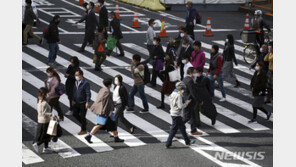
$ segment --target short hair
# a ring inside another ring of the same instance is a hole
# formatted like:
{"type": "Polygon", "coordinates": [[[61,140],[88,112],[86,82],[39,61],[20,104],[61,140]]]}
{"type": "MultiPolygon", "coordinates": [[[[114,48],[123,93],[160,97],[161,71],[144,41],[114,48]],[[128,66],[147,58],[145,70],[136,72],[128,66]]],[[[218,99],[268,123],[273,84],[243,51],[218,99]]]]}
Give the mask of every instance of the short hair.
{"type": "Polygon", "coordinates": [[[201,42],[200,41],[196,41],[192,44],[195,46],[199,46],[197,47],[201,48],[201,42]]]}
{"type": "Polygon", "coordinates": [[[187,69],[187,73],[188,75],[194,72],[194,67],[190,67],[187,69]]]}
{"type": "Polygon", "coordinates": [[[150,19],[148,22],[149,26],[150,25],[155,21],[154,19],[150,19]]]}
{"type": "Polygon", "coordinates": [[[79,61],[78,57],[74,56],[73,57],[72,56],[70,60],[73,60],[73,63],[75,67],[79,67],[79,61]]]}
{"type": "Polygon", "coordinates": [[[79,70],[75,71],[79,73],[79,75],[83,76],[83,72],[80,68],[79,70]]]}
{"type": "Polygon", "coordinates": [[[84,2],[82,6],[85,8],[87,8],[88,3],[84,2]]]}
{"type": "Polygon", "coordinates": [[[31,0],[27,0],[25,1],[26,3],[31,5],[32,3],[32,1],[31,0]]]}
{"type": "Polygon", "coordinates": [[[184,27],[180,29],[185,32],[186,33],[187,33],[187,29],[184,27]]]}
{"type": "Polygon", "coordinates": [[[219,46],[217,45],[213,45],[212,48],[215,49],[215,53],[218,53],[219,49],[219,46]]]}
{"type": "Polygon", "coordinates": [[[133,60],[139,61],[140,63],[141,59],[141,56],[137,54],[134,54],[133,56],[133,60]]]}
{"type": "Polygon", "coordinates": [[[117,78],[118,78],[119,83],[122,83],[123,79],[121,75],[119,74],[114,77],[117,78]]]}
{"type": "Polygon", "coordinates": [[[90,3],[92,7],[94,7],[94,3],[92,2],[88,2],[90,3]]]}
{"type": "Polygon", "coordinates": [[[183,59],[188,59],[190,62],[191,56],[187,51],[184,56],[183,54],[183,59]]]}
{"type": "Polygon", "coordinates": [[[155,39],[159,44],[161,41],[162,40],[158,37],[154,37],[154,41],[155,39]]]}
{"type": "Polygon", "coordinates": [[[181,30],[186,27],[184,25],[180,25],[178,29],[181,30]]]}
{"type": "Polygon", "coordinates": [[[107,87],[111,85],[112,85],[112,78],[105,78],[103,81],[104,86],[107,87]]]}
{"type": "Polygon", "coordinates": [[[196,70],[196,71],[200,73],[201,72],[203,72],[203,69],[201,67],[197,67],[196,70]]]}
{"type": "Polygon", "coordinates": [[[228,41],[230,45],[234,45],[234,38],[232,34],[228,34],[227,37],[228,41]]]}
{"type": "Polygon", "coordinates": [[[100,3],[104,4],[104,0],[99,0],[99,4],[100,3]]]}
{"type": "Polygon", "coordinates": [[[53,20],[55,20],[61,17],[59,15],[55,15],[53,18],[53,20]]]}
{"type": "Polygon", "coordinates": [[[184,82],[180,81],[181,82],[177,82],[175,85],[176,89],[181,90],[182,90],[186,89],[186,86],[184,82]]]}

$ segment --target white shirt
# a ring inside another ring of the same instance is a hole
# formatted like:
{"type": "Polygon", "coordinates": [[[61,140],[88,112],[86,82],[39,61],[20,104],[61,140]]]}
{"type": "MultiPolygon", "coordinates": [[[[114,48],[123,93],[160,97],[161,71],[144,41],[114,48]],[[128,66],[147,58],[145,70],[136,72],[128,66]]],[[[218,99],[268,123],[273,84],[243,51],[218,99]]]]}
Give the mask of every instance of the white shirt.
{"type": "Polygon", "coordinates": [[[76,88],[78,89],[79,86],[82,81],[82,78],[80,81],[76,81],[76,88]]]}
{"type": "Polygon", "coordinates": [[[117,103],[118,104],[122,103],[121,102],[121,99],[119,94],[119,90],[120,86],[116,86],[113,92],[113,101],[117,103]]]}
{"type": "Polygon", "coordinates": [[[189,61],[186,65],[185,63],[183,70],[184,68],[184,74],[183,78],[186,78],[184,77],[188,76],[187,71],[189,67],[193,67],[193,66],[189,61]]]}

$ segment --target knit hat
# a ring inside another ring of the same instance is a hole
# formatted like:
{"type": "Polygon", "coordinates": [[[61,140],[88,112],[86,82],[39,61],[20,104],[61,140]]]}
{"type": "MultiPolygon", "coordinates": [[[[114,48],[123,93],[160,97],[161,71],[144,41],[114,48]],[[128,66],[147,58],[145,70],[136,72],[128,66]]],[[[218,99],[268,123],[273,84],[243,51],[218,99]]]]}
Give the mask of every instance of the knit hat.
{"type": "Polygon", "coordinates": [[[182,82],[177,82],[175,86],[176,88],[176,89],[180,90],[184,90],[186,88],[186,84],[185,86],[184,82],[180,81],[182,82]]]}

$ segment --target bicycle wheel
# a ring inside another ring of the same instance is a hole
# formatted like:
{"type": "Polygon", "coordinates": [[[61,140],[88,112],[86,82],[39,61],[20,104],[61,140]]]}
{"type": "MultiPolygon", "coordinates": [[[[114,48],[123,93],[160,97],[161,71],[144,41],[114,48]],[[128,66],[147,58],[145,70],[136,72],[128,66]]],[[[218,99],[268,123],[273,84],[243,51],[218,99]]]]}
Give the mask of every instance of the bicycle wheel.
{"type": "Polygon", "coordinates": [[[253,64],[256,60],[257,56],[257,52],[256,48],[254,44],[249,44],[245,46],[244,53],[244,58],[245,62],[249,64],[253,64]]]}

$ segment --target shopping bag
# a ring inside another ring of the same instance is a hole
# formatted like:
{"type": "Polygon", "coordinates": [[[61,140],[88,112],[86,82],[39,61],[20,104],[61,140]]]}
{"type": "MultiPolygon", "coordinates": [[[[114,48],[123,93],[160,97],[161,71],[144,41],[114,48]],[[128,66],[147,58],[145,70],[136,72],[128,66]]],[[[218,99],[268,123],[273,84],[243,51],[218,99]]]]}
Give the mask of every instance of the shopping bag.
{"type": "Polygon", "coordinates": [[[47,134],[52,136],[56,136],[57,134],[57,126],[58,124],[56,120],[51,120],[49,123],[48,129],[47,130],[47,134]]]}
{"type": "Polygon", "coordinates": [[[95,64],[97,60],[97,56],[98,55],[94,54],[93,59],[93,63],[95,64]]]}
{"type": "Polygon", "coordinates": [[[107,40],[107,49],[109,50],[113,50],[116,46],[117,40],[116,39],[112,37],[108,37],[107,40]]]}
{"type": "Polygon", "coordinates": [[[182,80],[181,79],[180,72],[179,68],[176,68],[176,69],[168,73],[169,75],[170,82],[174,82],[182,80]]]}

